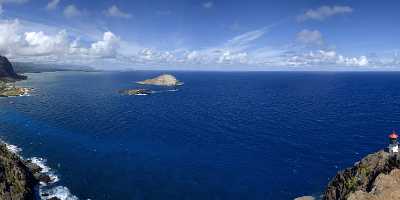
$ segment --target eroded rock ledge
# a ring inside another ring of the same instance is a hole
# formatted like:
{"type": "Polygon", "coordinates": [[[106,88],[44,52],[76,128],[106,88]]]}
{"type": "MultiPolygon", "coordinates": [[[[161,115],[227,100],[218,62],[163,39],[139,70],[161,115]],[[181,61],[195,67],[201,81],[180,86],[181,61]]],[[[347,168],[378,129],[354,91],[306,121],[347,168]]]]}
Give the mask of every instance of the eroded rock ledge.
{"type": "Polygon", "coordinates": [[[400,154],[390,154],[382,150],[372,154],[368,155],[359,162],[355,163],[354,166],[339,172],[337,174],[330,182],[323,196],[323,200],[396,200],[400,199],[400,187],[398,187],[400,183],[400,154]]]}

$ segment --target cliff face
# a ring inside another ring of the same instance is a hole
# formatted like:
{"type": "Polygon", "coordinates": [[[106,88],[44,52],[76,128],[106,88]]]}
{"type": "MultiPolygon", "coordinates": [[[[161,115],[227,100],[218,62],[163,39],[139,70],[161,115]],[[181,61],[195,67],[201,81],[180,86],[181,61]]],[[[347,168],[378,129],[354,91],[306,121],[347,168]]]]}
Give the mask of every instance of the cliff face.
{"type": "Polygon", "coordinates": [[[0,79],[17,80],[26,79],[26,77],[24,76],[18,75],[14,70],[12,65],[6,57],[0,55],[0,79]]]}
{"type": "Polygon", "coordinates": [[[38,182],[30,170],[25,164],[23,160],[13,153],[9,152],[7,148],[4,144],[0,144],[0,200],[31,200],[35,199],[35,191],[34,189],[38,182]]]}
{"type": "Polygon", "coordinates": [[[323,200],[376,200],[380,199],[391,200],[396,200],[400,199],[400,188],[391,186],[397,186],[400,182],[400,155],[391,155],[384,151],[380,151],[367,156],[353,166],[337,173],[337,174],[329,184],[323,196],[323,200]]]}

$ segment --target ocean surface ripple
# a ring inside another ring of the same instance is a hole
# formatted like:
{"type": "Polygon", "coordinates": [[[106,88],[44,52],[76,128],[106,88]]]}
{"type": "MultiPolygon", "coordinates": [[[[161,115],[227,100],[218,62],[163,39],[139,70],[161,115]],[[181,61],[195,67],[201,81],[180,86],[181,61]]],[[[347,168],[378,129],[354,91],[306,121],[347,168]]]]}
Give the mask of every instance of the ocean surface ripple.
{"type": "MultiPolygon", "coordinates": [[[[0,135],[1,139],[22,149],[21,156],[44,158],[57,179],[58,187],[52,188],[54,193],[67,190],[81,199],[105,200],[112,199],[154,200],[165,199],[219,199],[223,200],[248,199],[256,200],[263,199],[285,200],[304,195],[319,195],[336,171],[352,164],[367,154],[386,146],[386,134],[399,127],[400,101],[400,73],[334,72],[172,72],[186,84],[174,92],[161,92],[146,96],[124,96],[119,94],[118,90],[138,87],[134,82],[161,74],[161,72],[66,72],[29,74],[30,79],[18,84],[36,88],[30,97],[0,98],[0,135]]],[[[162,91],[156,87],[151,89],[162,91]]]]}

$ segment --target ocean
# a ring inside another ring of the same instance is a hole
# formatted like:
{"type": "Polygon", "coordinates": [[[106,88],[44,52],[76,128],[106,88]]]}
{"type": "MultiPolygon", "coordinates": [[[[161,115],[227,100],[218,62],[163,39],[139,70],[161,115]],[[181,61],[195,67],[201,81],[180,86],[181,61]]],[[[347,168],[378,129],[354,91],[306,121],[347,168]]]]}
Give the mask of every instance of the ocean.
{"type": "Polygon", "coordinates": [[[65,199],[118,200],[245,200],[290,200],[303,195],[319,196],[337,171],[350,166],[364,156],[387,146],[387,135],[394,129],[400,129],[400,73],[368,72],[169,72],[186,84],[175,91],[170,88],[139,86],[134,82],[156,76],[164,72],[150,71],[131,72],[63,72],[28,74],[29,80],[17,84],[35,88],[30,96],[0,99],[0,138],[10,144],[15,145],[21,149],[20,153],[24,158],[36,157],[37,161],[49,167],[49,171],[57,178],[52,186],[43,186],[43,190],[47,190],[65,199]],[[146,96],[127,96],[119,94],[120,89],[148,87],[159,92],[146,96]]]}

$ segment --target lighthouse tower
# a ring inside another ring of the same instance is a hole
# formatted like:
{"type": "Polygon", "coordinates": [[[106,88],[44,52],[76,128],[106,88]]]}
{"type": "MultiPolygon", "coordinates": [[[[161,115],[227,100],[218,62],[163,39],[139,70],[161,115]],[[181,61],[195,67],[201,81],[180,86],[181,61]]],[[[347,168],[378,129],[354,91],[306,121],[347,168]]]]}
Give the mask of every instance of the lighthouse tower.
{"type": "Polygon", "coordinates": [[[389,153],[398,153],[399,151],[399,146],[397,145],[399,145],[397,140],[398,138],[398,136],[394,130],[388,137],[389,137],[390,142],[388,147],[389,153]]]}

